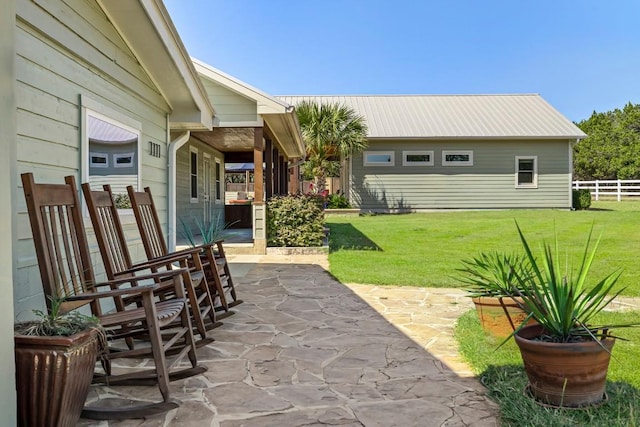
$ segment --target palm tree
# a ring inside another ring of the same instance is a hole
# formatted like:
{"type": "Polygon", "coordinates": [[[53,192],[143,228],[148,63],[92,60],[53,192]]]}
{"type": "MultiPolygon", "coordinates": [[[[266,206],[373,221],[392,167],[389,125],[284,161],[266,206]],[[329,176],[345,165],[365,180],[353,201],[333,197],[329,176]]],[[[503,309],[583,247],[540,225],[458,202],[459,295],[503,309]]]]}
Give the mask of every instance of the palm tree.
{"type": "Polygon", "coordinates": [[[367,146],[367,126],[364,118],[356,113],[353,109],[336,103],[321,104],[314,102],[304,101],[296,106],[297,115],[307,152],[306,159],[302,167],[303,174],[312,177],[314,184],[314,191],[319,192],[325,188],[327,176],[340,176],[340,158],[347,158],[351,153],[363,151],[367,146]]]}

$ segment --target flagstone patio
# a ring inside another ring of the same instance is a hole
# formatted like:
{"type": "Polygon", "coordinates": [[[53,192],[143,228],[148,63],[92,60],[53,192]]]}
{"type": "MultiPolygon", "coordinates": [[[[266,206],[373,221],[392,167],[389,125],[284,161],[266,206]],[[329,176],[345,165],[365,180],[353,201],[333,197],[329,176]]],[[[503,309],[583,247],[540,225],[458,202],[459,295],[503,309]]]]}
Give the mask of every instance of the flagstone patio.
{"type": "MultiPolygon", "coordinates": [[[[327,272],[327,255],[264,256],[233,256],[231,263],[238,290],[245,302],[234,309],[235,314],[223,320],[224,325],[209,332],[216,341],[198,350],[199,361],[208,367],[208,371],[202,375],[171,383],[172,395],[184,403],[178,409],[142,420],[99,422],[82,419],[80,425],[119,426],[314,426],[329,425],[352,426],[494,426],[498,424],[496,405],[488,400],[482,387],[459,358],[452,337],[452,329],[458,316],[470,307],[468,299],[460,291],[404,288],[380,288],[372,286],[340,283],[327,272]]],[[[156,387],[103,387],[92,390],[90,398],[112,395],[141,397],[159,395],[156,387]]]]}

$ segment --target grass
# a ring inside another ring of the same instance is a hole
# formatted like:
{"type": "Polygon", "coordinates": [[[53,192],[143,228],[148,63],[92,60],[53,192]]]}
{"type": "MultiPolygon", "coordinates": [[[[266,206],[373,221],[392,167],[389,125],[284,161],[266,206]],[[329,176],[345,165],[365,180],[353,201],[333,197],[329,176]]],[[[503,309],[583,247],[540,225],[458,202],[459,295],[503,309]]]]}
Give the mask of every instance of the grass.
{"type": "Polygon", "coordinates": [[[453,211],[398,215],[377,215],[354,217],[327,217],[327,224],[331,231],[329,261],[332,274],[344,283],[355,282],[368,284],[431,287],[463,287],[456,277],[456,269],[460,267],[462,260],[480,252],[492,250],[511,251],[521,249],[514,220],[518,222],[535,250],[543,238],[551,239],[556,229],[562,249],[578,251],[582,249],[591,225],[595,224],[595,234],[603,233],[592,271],[604,275],[618,269],[624,270],[618,285],[628,287],[623,294],[629,296],[640,296],[640,265],[637,261],[637,248],[640,244],[640,229],[639,225],[640,201],[601,201],[592,203],[592,209],[584,211],[540,210],[467,211],[453,211]]]}
{"type": "MultiPolygon", "coordinates": [[[[502,425],[539,427],[556,426],[640,426],[640,372],[634,367],[640,355],[640,328],[617,329],[614,333],[630,341],[618,340],[613,350],[607,380],[607,390],[608,400],[598,407],[581,410],[546,408],[536,404],[531,398],[524,396],[523,391],[527,383],[519,352],[513,340],[498,349],[499,341],[483,332],[475,311],[471,310],[459,318],[455,331],[461,354],[471,366],[487,389],[490,395],[500,406],[502,425]]],[[[621,324],[637,320],[640,312],[602,313],[595,323],[621,324]]]]}

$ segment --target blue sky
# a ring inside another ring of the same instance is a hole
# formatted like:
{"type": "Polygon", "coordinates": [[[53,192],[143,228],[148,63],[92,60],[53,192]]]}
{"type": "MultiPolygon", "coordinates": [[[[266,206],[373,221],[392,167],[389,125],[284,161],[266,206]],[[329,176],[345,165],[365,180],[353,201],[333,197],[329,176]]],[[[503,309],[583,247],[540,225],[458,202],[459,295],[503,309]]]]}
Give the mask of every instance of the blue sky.
{"type": "Polygon", "coordinates": [[[624,106],[627,102],[640,103],[640,0],[597,1],[591,0],[439,0],[165,0],[165,4],[190,55],[199,59],[271,95],[378,94],[538,93],[570,119],[576,121],[588,118],[594,110],[600,112],[624,106]]]}

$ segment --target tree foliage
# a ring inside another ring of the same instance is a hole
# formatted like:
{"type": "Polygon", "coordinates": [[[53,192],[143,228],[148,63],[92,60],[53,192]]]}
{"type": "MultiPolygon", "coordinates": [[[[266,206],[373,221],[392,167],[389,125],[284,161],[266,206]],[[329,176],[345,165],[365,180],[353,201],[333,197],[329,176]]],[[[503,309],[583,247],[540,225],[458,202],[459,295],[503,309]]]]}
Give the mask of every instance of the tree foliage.
{"type": "Polygon", "coordinates": [[[314,190],[318,192],[324,190],[327,176],[339,176],[340,168],[340,157],[347,158],[351,153],[364,150],[367,146],[367,126],[364,118],[360,116],[352,109],[337,103],[320,104],[303,100],[296,108],[298,119],[307,150],[306,159],[302,166],[302,171],[305,176],[314,180],[314,190]]]}
{"type": "Polygon", "coordinates": [[[640,104],[635,104],[628,103],[624,108],[602,113],[593,112],[590,118],[577,123],[578,127],[589,136],[575,145],[574,152],[574,179],[583,180],[608,179],[640,179],[640,104]]]}

